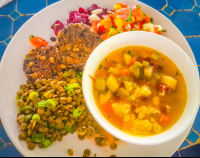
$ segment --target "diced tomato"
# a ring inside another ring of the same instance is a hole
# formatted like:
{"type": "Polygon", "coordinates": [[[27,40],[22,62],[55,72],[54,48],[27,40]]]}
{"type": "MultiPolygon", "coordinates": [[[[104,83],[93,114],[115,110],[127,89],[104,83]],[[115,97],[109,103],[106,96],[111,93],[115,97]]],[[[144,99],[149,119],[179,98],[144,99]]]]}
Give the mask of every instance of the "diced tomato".
{"type": "Polygon", "coordinates": [[[101,35],[101,38],[103,41],[109,38],[108,36],[108,32],[105,32],[105,33],[101,35]]]}
{"type": "Polygon", "coordinates": [[[110,19],[113,20],[114,20],[115,16],[114,14],[109,14],[110,19]]]}
{"type": "Polygon", "coordinates": [[[122,8],[118,10],[115,11],[116,17],[119,17],[123,19],[124,20],[126,20],[130,14],[130,8],[128,7],[126,8],[122,8]]]}
{"type": "Polygon", "coordinates": [[[113,20],[112,23],[112,24],[114,28],[117,28],[117,26],[113,20]]]}
{"type": "Polygon", "coordinates": [[[169,124],[170,120],[170,118],[164,115],[161,115],[160,120],[159,118],[159,122],[161,125],[165,125],[169,124]]]}
{"type": "Polygon", "coordinates": [[[103,32],[106,32],[107,31],[103,25],[99,25],[99,30],[103,32]]]}
{"type": "Polygon", "coordinates": [[[124,76],[122,75],[129,76],[130,74],[130,73],[128,69],[122,69],[121,75],[124,76]]]}
{"type": "Polygon", "coordinates": [[[94,30],[95,31],[98,33],[99,31],[98,27],[97,27],[100,21],[93,21],[91,24],[91,26],[94,30]]]}
{"type": "Polygon", "coordinates": [[[160,35],[162,34],[162,31],[158,31],[160,32],[155,32],[160,35]]]}
{"type": "Polygon", "coordinates": [[[144,17],[144,15],[142,11],[139,7],[135,6],[133,6],[132,9],[132,17],[133,15],[136,19],[136,22],[142,21],[144,17]]]}
{"type": "Polygon", "coordinates": [[[102,111],[106,114],[111,114],[113,111],[112,104],[111,103],[107,103],[102,106],[102,111]]]}
{"type": "Polygon", "coordinates": [[[144,20],[145,22],[150,23],[150,18],[146,16],[145,15],[144,20]]]}
{"type": "Polygon", "coordinates": [[[159,28],[158,27],[154,27],[154,31],[156,34],[159,28]]]}
{"type": "Polygon", "coordinates": [[[47,46],[48,44],[49,43],[45,40],[39,37],[37,37],[31,36],[30,39],[30,43],[37,48],[43,46],[47,46]]]}

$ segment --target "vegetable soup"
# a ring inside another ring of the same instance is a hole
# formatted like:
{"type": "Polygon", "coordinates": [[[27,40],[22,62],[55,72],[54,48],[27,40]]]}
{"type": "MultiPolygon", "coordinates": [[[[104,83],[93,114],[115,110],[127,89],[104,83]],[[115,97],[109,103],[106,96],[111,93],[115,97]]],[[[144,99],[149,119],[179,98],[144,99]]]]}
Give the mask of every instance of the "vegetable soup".
{"type": "Polygon", "coordinates": [[[185,81],[183,76],[173,61],[163,54],[162,53],[150,48],[141,46],[129,46],[116,50],[103,59],[96,70],[94,77],[93,90],[93,94],[97,105],[101,113],[107,120],[109,122],[117,128],[127,133],[134,135],[145,136],[158,134],[167,130],[170,128],[179,120],[183,113],[187,102],[187,90],[185,81]]]}

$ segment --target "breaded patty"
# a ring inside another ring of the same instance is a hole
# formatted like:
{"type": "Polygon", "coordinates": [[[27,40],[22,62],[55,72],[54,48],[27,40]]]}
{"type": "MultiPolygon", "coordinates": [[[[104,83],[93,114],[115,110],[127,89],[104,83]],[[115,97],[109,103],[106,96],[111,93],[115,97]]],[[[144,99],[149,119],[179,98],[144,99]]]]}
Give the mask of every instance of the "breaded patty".
{"type": "Polygon", "coordinates": [[[83,70],[86,62],[88,58],[92,52],[100,43],[100,37],[90,26],[83,24],[79,23],[75,23],[77,24],[71,24],[65,29],[61,31],[58,35],[58,39],[56,43],[56,47],[58,48],[61,58],[62,63],[66,65],[69,68],[75,68],[81,70],[83,70]]]}

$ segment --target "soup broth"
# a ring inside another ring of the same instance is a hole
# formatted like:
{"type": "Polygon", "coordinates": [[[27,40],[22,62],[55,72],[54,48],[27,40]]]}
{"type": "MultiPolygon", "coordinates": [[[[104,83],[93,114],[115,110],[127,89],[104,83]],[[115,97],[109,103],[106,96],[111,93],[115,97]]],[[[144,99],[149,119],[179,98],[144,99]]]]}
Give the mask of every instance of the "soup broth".
{"type": "Polygon", "coordinates": [[[93,93],[97,106],[104,117],[115,127],[127,133],[134,135],[145,136],[158,134],[167,130],[170,128],[179,120],[183,113],[187,102],[187,90],[185,81],[183,76],[175,63],[162,53],[150,48],[141,46],[130,46],[121,48],[111,53],[103,59],[97,68],[94,76],[93,93]]]}

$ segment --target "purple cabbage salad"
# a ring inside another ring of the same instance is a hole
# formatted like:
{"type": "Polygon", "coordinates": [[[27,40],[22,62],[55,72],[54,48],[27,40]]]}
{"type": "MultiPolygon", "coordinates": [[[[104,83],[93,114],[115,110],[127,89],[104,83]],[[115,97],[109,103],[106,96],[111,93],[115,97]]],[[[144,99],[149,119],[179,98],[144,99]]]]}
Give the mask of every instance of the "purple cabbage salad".
{"type": "MultiPolygon", "coordinates": [[[[102,9],[103,12],[102,12],[96,15],[99,16],[101,19],[103,15],[107,15],[108,13],[107,9],[106,8],[102,8],[97,5],[98,4],[94,4],[86,10],[84,8],[80,7],[78,11],[70,11],[69,15],[69,19],[67,19],[67,24],[76,23],[81,23],[86,24],[90,26],[89,16],[92,15],[92,11],[98,9],[102,9]]],[[[63,23],[59,21],[56,21],[51,27],[54,31],[55,35],[57,36],[59,32],[65,28],[63,23]]]]}

